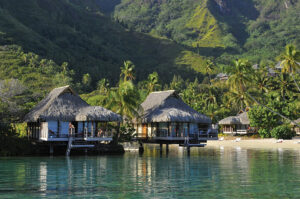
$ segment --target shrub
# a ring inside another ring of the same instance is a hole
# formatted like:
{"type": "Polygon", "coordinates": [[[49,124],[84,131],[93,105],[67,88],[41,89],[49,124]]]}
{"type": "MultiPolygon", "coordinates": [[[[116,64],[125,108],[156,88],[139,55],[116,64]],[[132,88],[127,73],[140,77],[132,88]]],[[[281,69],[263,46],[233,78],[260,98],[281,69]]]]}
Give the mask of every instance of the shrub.
{"type": "Polygon", "coordinates": [[[270,138],[271,136],[270,131],[266,129],[261,128],[261,129],[258,130],[258,132],[260,136],[260,137],[265,138],[270,138]]]}
{"type": "Polygon", "coordinates": [[[295,131],[292,130],[289,126],[285,125],[280,125],[282,126],[279,126],[275,128],[271,131],[271,135],[273,138],[280,139],[290,139],[296,135],[295,131]]]}

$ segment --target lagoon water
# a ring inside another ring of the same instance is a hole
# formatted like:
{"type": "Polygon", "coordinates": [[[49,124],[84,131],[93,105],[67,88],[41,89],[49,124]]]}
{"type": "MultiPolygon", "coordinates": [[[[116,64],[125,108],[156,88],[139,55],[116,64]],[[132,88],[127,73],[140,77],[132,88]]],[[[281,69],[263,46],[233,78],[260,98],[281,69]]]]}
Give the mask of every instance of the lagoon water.
{"type": "Polygon", "coordinates": [[[0,198],[17,198],[21,199],[30,198],[186,198],[271,198],[300,198],[300,151],[279,149],[269,150],[260,150],[237,148],[193,148],[189,157],[184,149],[176,147],[171,147],[170,152],[160,154],[157,146],[148,146],[142,156],[135,152],[128,152],[123,155],[97,156],[51,157],[18,157],[0,158],[0,198]]]}

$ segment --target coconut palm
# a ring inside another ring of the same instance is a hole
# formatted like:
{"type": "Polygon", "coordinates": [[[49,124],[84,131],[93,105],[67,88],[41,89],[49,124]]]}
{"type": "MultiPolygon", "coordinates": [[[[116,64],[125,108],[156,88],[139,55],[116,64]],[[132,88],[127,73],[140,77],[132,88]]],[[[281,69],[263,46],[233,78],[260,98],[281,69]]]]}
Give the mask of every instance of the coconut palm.
{"type": "Polygon", "coordinates": [[[136,92],[135,86],[133,85],[132,81],[120,81],[119,86],[118,88],[112,89],[109,92],[106,107],[119,114],[123,116],[125,116],[132,119],[133,118],[137,116],[138,116],[138,111],[140,110],[139,99],[139,92],[136,92]]]}
{"type": "Polygon", "coordinates": [[[130,61],[124,61],[124,65],[125,66],[121,67],[121,72],[120,77],[124,76],[123,77],[123,81],[125,82],[129,80],[133,80],[134,78],[134,71],[135,65],[130,61]]]}
{"type": "Polygon", "coordinates": [[[158,73],[156,72],[152,72],[154,73],[149,74],[147,82],[148,90],[148,95],[151,92],[155,91],[160,88],[159,80],[158,75],[158,73]]]}
{"type": "Polygon", "coordinates": [[[206,60],[205,70],[207,75],[208,73],[209,77],[209,81],[211,82],[211,75],[214,69],[214,63],[210,60],[208,60],[210,59],[206,60]]]}
{"type": "Polygon", "coordinates": [[[294,76],[294,75],[300,68],[300,51],[297,51],[294,45],[287,45],[286,48],[285,52],[282,56],[283,61],[282,59],[281,66],[283,67],[282,70],[283,73],[287,73],[291,74],[292,77],[295,84],[298,89],[299,93],[300,92],[300,88],[294,76]]]}
{"type": "Polygon", "coordinates": [[[286,73],[282,73],[278,77],[277,76],[275,80],[277,84],[275,86],[276,90],[279,91],[280,94],[283,100],[286,100],[287,93],[292,93],[296,91],[295,89],[296,89],[292,81],[286,73]]]}
{"type": "Polygon", "coordinates": [[[246,60],[240,60],[240,59],[234,61],[234,64],[230,71],[230,76],[227,82],[229,86],[231,91],[243,93],[246,92],[247,88],[247,84],[251,82],[250,81],[249,76],[252,71],[250,70],[252,69],[250,63],[246,60]]]}
{"type": "Polygon", "coordinates": [[[227,96],[227,107],[237,107],[239,108],[235,110],[237,111],[242,110],[245,110],[245,108],[250,106],[252,103],[253,102],[249,96],[250,95],[246,92],[240,92],[230,91],[229,93],[228,91],[226,98],[227,96]]]}
{"type": "Polygon", "coordinates": [[[292,122],[292,120],[264,105],[258,102],[250,93],[247,89],[247,86],[250,82],[249,75],[253,72],[250,63],[247,61],[240,60],[236,60],[234,63],[234,67],[230,70],[231,75],[227,81],[227,84],[228,82],[230,88],[228,104],[232,104],[234,103],[239,104],[240,108],[242,109],[246,106],[250,105],[251,101],[253,101],[257,104],[262,106],[266,108],[270,111],[291,122],[292,122]]]}
{"type": "Polygon", "coordinates": [[[252,84],[254,89],[252,90],[259,91],[257,92],[261,94],[265,93],[268,93],[270,89],[271,84],[270,77],[268,76],[266,71],[262,70],[259,70],[255,72],[251,75],[252,84]]]}

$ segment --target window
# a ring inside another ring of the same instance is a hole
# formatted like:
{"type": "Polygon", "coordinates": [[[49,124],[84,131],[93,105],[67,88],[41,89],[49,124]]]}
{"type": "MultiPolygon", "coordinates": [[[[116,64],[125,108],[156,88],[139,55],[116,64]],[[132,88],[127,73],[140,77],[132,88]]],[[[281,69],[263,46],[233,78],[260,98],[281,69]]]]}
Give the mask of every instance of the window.
{"type": "Polygon", "coordinates": [[[168,123],[159,123],[159,136],[162,137],[167,137],[168,135],[168,123]]]}

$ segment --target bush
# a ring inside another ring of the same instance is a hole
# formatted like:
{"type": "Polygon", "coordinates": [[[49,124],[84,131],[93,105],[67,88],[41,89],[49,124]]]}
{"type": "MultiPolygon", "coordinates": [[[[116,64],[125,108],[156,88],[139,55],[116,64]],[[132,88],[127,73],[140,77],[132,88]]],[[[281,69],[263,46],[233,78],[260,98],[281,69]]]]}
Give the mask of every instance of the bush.
{"type": "Polygon", "coordinates": [[[270,138],[271,136],[270,131],[266,129],[261,128],[261,129],[258,130],[258,132],[261,138],[270,138]]]}
{"type": "Polygon", "coordinates": [[[275,128],[271,131],[271,135],[273,138],[280,139],[291,139],[296,135],[295,131],[292,130],[289,126],[285,125],[280,125],[282,126],[279,126],[275,128]]]}

